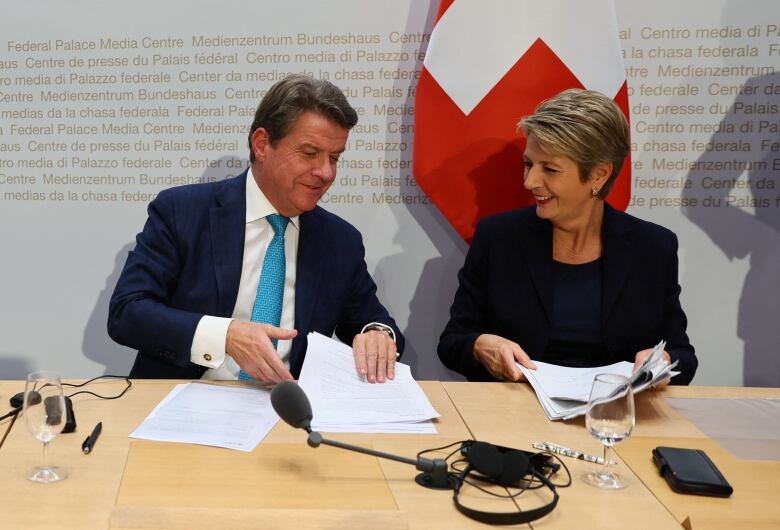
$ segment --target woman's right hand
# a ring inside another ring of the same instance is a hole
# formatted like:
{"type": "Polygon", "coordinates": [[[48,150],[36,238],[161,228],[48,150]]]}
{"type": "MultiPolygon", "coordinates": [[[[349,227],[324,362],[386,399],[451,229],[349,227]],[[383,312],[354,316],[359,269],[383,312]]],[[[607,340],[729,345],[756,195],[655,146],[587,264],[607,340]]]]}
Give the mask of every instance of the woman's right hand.
{"type": "Polygon", "coordinates": [[[499,380],[514,381],[522,381],[526,379],[515,363],[516,362],[529,369],[536,369],[536,365],[532,362],[530,358],[518,344],[497,335],[489,334],[481,334],[475,342],[473,353],[476,360],[483,364],[490,373],[499,380]]]}

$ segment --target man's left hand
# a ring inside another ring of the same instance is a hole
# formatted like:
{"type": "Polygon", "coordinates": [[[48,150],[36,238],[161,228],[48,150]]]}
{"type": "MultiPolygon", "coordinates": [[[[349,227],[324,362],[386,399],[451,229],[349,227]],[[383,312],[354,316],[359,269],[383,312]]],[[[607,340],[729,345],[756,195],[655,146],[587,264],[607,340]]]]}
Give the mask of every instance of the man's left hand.
{"type": "Polygon", "coordinates": [[[372,330],[355,336],[353,340],[353,353],[358,374],[371,383],[377,382],[382,383],[387,379],[394,379],[395,373],[396,351],[396,344],[387,332],[372,330]]]}

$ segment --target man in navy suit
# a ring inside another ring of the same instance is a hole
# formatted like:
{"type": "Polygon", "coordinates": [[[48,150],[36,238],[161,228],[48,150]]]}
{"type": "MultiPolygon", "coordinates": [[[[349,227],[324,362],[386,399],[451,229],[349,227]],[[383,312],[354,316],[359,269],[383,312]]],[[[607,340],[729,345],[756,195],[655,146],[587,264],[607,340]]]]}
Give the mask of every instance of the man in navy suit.
{"type": "Polygon", "coordinates": [[[366,268],[362,239],[356,228],[316,205],[335,180],[337,161],[345,149],[349,131],[357,122],[357,115],[340,90],[331,83],[296,74],[276,83],[259,104],[249,136],[250,168],[240,176],[222,181],[164,189],[148,207],[149,217],[125,265],[109,304],[108,332],[115,341],[138,350],[131,378],[192,378],[234,379],[245,374],[260,381],[276,382],[298,378],[304,359],[308,332],[332,335],[353,346],[356,370],[371,383],[393,378],[396,357],[403,350],[404,340],[396,324],[376,297],[376,286],[366,268]],[[276,228],[270,225],[271,216],[285,219],[283,234],[283,280],[279,325],[250,321],[257,302],[264,294],[258,285],[266,252],[273,243],[276,228]]]}

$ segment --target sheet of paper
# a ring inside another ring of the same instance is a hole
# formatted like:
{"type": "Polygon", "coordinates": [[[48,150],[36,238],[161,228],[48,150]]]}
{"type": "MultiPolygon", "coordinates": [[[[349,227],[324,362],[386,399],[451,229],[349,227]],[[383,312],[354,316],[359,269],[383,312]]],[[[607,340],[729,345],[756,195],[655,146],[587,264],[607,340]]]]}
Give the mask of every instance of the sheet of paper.
{"type": "Polygon", "coordinates": [[[159,441],[189,443],[221,447],[249,452],[255,448],[280,419],[271,406],[269,389],[224,386],[198,383],[178,384],[155,408],[131,434],[131,438],[159,441]]]}
{"type": "Polygon", "coordinates": [[[331,432],[421,432],[426,433],[435,432],[432,423],[426,421],[439,416],[413,377],[409,366],[397,362],[395,379],[380,383],[369,383],[358,376],[351,347],[319,334],[309,333],[306,358],[298,382],[307,394],[311,403],[314,416],[312,424],[313,428],[331,432]]]}

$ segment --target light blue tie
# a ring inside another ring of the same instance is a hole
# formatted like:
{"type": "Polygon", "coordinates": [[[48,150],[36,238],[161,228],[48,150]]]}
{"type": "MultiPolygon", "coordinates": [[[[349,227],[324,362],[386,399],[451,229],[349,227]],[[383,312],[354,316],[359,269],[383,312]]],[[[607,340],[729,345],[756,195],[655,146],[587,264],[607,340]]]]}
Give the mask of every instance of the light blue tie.
{"type": "MultiPolygon", "coordinates": [[[[251,317],[252,322],[266,323],[277,327],[280,325],[286,269],[284,239],[285,231],[290,219],[277,214],[272,214],[266,217],[274,231],[274,235],[266,251],[251,317]]],[[[249,380],[253,378],[241,370],[239,374],[239,380],[249,380]]],[[[277,339],[272,339],[272,343],[275,349],[278,343],[277,339]]]]}

